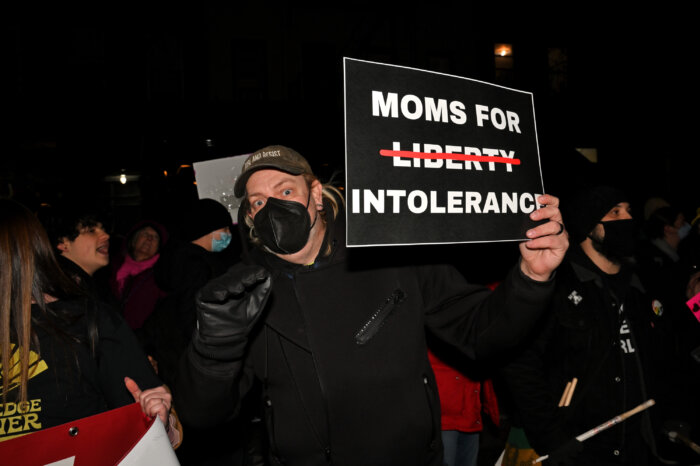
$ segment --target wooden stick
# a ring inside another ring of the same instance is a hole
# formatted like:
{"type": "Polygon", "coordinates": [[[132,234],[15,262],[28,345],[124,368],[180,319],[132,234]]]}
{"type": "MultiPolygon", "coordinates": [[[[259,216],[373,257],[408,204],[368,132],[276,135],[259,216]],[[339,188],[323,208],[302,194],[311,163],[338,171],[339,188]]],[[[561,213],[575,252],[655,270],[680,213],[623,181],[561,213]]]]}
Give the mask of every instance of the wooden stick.
{"type": "MultiPolygon", "coordinates": [[[[655,404],[654,399],[650,399],[645,402],[630,410],[625,412],[594,428],[576,437],[576,440],[582,442],[594,436],[600,432],[609,428],[646,409],[647,409],[655,404]]],[[[549,458],[549,455],[545,455],[533,460],[532,464],[537,464],[549,458]]]]}
{"type": "Polygon", "coordinates": [[[570,388],[563,406],[567,407],[569,406],[575,389],[577,384],[578,379],[575,376],[572,380],[570,388]]]}
{"type": "Polygon", "coordinates": [[[576,437],[576,440],[583,441],[595,435],[600,432],[609,428],[625,420],[635,414],[647,409],[655,404],[655,400],[650,399],[634,408],[584,433],[576,437]]]}
{"type": "Polygon", "coordinates": [[[569,391],[571,386],[572,382],[567,382],[567,385],[566,385],[563,393],[562,394],[558,407],[563,407],[569,391]]]}

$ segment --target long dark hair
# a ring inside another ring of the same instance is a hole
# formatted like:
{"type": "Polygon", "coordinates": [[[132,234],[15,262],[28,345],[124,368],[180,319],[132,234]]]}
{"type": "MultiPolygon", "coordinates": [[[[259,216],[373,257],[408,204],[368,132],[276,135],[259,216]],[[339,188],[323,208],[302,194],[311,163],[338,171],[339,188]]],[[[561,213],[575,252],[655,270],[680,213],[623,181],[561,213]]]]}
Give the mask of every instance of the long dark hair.
{"type": "Polygon", "coordinates": [[[56,261],[51,244],[44,229],[34,214],[21,204],[13,201],[0,199],[0,355],[3,403],[6,401],[8,390],[18,385],[20,389],[20,401],[27,400],[27,387],[30,363],[30,350],[39,353],[39,344],[32,327],[32,304],[36,304],[43,313],[50,314],[46,303],[56,299],[64,299],[82,294],[79,289],[61,270],[56,261]],[[19,367],[18,375],[15,367],[19,367]]]}

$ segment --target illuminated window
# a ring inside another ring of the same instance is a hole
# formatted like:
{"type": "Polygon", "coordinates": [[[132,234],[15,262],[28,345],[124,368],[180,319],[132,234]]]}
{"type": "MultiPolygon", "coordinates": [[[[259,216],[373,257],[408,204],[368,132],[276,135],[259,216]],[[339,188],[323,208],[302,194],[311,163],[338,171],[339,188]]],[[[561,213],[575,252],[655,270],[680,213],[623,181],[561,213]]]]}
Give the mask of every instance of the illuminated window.
{"type": "Polygon", "coordinates": [[[514,63],[513,48],[512,44],[502,43],[496,43],[494,46],[494,76],[495,82],[505,85],[513,85],[514,77],[514,63]]]}
{"type": "Polygon", "coordinates": [[[496,70],[508,70],[513,68],[513,48],[511,44],[502,43],[498,43],[494,45],[494,49],[495,65],[496,70]]]}

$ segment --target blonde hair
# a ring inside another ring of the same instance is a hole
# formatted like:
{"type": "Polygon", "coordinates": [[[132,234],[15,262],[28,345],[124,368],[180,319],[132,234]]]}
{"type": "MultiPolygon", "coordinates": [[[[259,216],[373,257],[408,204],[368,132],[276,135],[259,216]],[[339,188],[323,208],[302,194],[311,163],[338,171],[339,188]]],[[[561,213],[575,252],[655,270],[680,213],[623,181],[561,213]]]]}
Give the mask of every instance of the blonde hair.
{"type": "MultiPolygon", "coordinates": [[[[322,184],[322,199],[325,207],[319,213],[321,219],[325,224],[327,221],[328,212],[325,208],[326,203],[330,207],[331,213],[331,219],[335,219],[340,211],[341,207],[345,208],[345,201],[341,192],[335,187],[329,184],[322,184]]],[[[249,228],[248,237],[251,243],[266,250],[266,251],[271,252],[262,242],[255,232],[253,219],[248,214],[250,207],[247,196],[241,206],[245,210],[244,219],[244,223],[249,228]]],[[[318,180],[317,176],[310,174],[302,174],[309,190],[314,182],[318,180]]],[[[322,256],[328,256],[331,252],[331,245],[327,244],[322,252],[322,256]]]]}

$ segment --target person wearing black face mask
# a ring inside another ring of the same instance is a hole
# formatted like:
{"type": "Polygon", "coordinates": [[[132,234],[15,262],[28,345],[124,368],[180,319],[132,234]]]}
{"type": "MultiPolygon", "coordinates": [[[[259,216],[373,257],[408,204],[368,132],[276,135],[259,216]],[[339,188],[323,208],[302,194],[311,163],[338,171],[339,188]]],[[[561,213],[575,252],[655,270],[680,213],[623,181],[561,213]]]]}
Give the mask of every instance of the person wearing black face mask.
{"type": "Polygon", "coordinates": [[[287,255],[299,252],[307,243],[310,233],[318,218],[318,211],[314,216],[313,224],[309,219],[309,215],[307,211],[311,197],[311,189],[305,206],[296,201],[287,201],[271,197],[267,201],[265,205],[257,214],[253,221],[254,227],[251,231],[258,237],[266,249],[278,254],[287,255]]]}
{"type": "Polygon", "coordinates": [[[599,222],[601,229],[596,228],[588,235],[591,240],[591,246],[599,253],[615,264],[619,264],[626,259],[633,256],[634,254],[637,241],[638,229],[636,222],[631,216],[629,212],[629,204],[625,202],[619,204],[608,213],[607,217],[616,217],[616,218],[599,222]]]}
{"type": "Polygon", "coordinates": [[[631,257],[638,232],[627,196],[616,188],[600,186],[579,192],[568,205],[565,215],[572,244],[565,261],[558,270],[557,287],[551,306],[551,312],[528,343],[517,349],[517,356],[503,370],[518,411],[520,422],[530,443],[538,455],[551,455],[544,464],[597,465],[641,465],[656,464],[660,443],[654,437],[660,434],[660,423],[654,424],[656,420],[682,412],[677,402],[682,398],[679,392],[667,393],[673,375],[669,369],[674,363],[666,338],[667,322],[663,313],[663,304],[657,297],[648,294],[633,270],[631,257]],[[581,443],[574,437],[634,407],[653,397],[657,403],[652,412],[644,412],[581,443]],[[574,377],[577,381],[569,406],[559,405],[565,387],[574,377]]]}
{"type": "Polygon", "coordinates": [[[546,206],[532,213],[530,219],[544,222],[526,233],[531,240],[521,244],[521,261],[495,291],[469,284],[454,268],[443,264],[409,265],[377,247],[365,252],[346,248],[344,202],[340,193],[320,184],[302,155],[284,146],[270,146],[253,153],[246,161],[233,189],[238,197],[246,195],[238,221],[250,230],[249,241],[254,245],[242,263],[202,287],[197,299],[198,325],[181,365],[175,392],[182,404],[178,411],[187,422],[210,426],[233,415],[253,380],[261,381],[269,452],[267,464],[356,466],[361,465],[442,465],[440,409],[435,379],[427,355],[426,330],[472,359],[488,357],[523,337],[543,312],[554,286],[551,275],[562,259],[568,244],[555,196],[539,196],[538,202],[546,206]]]}

